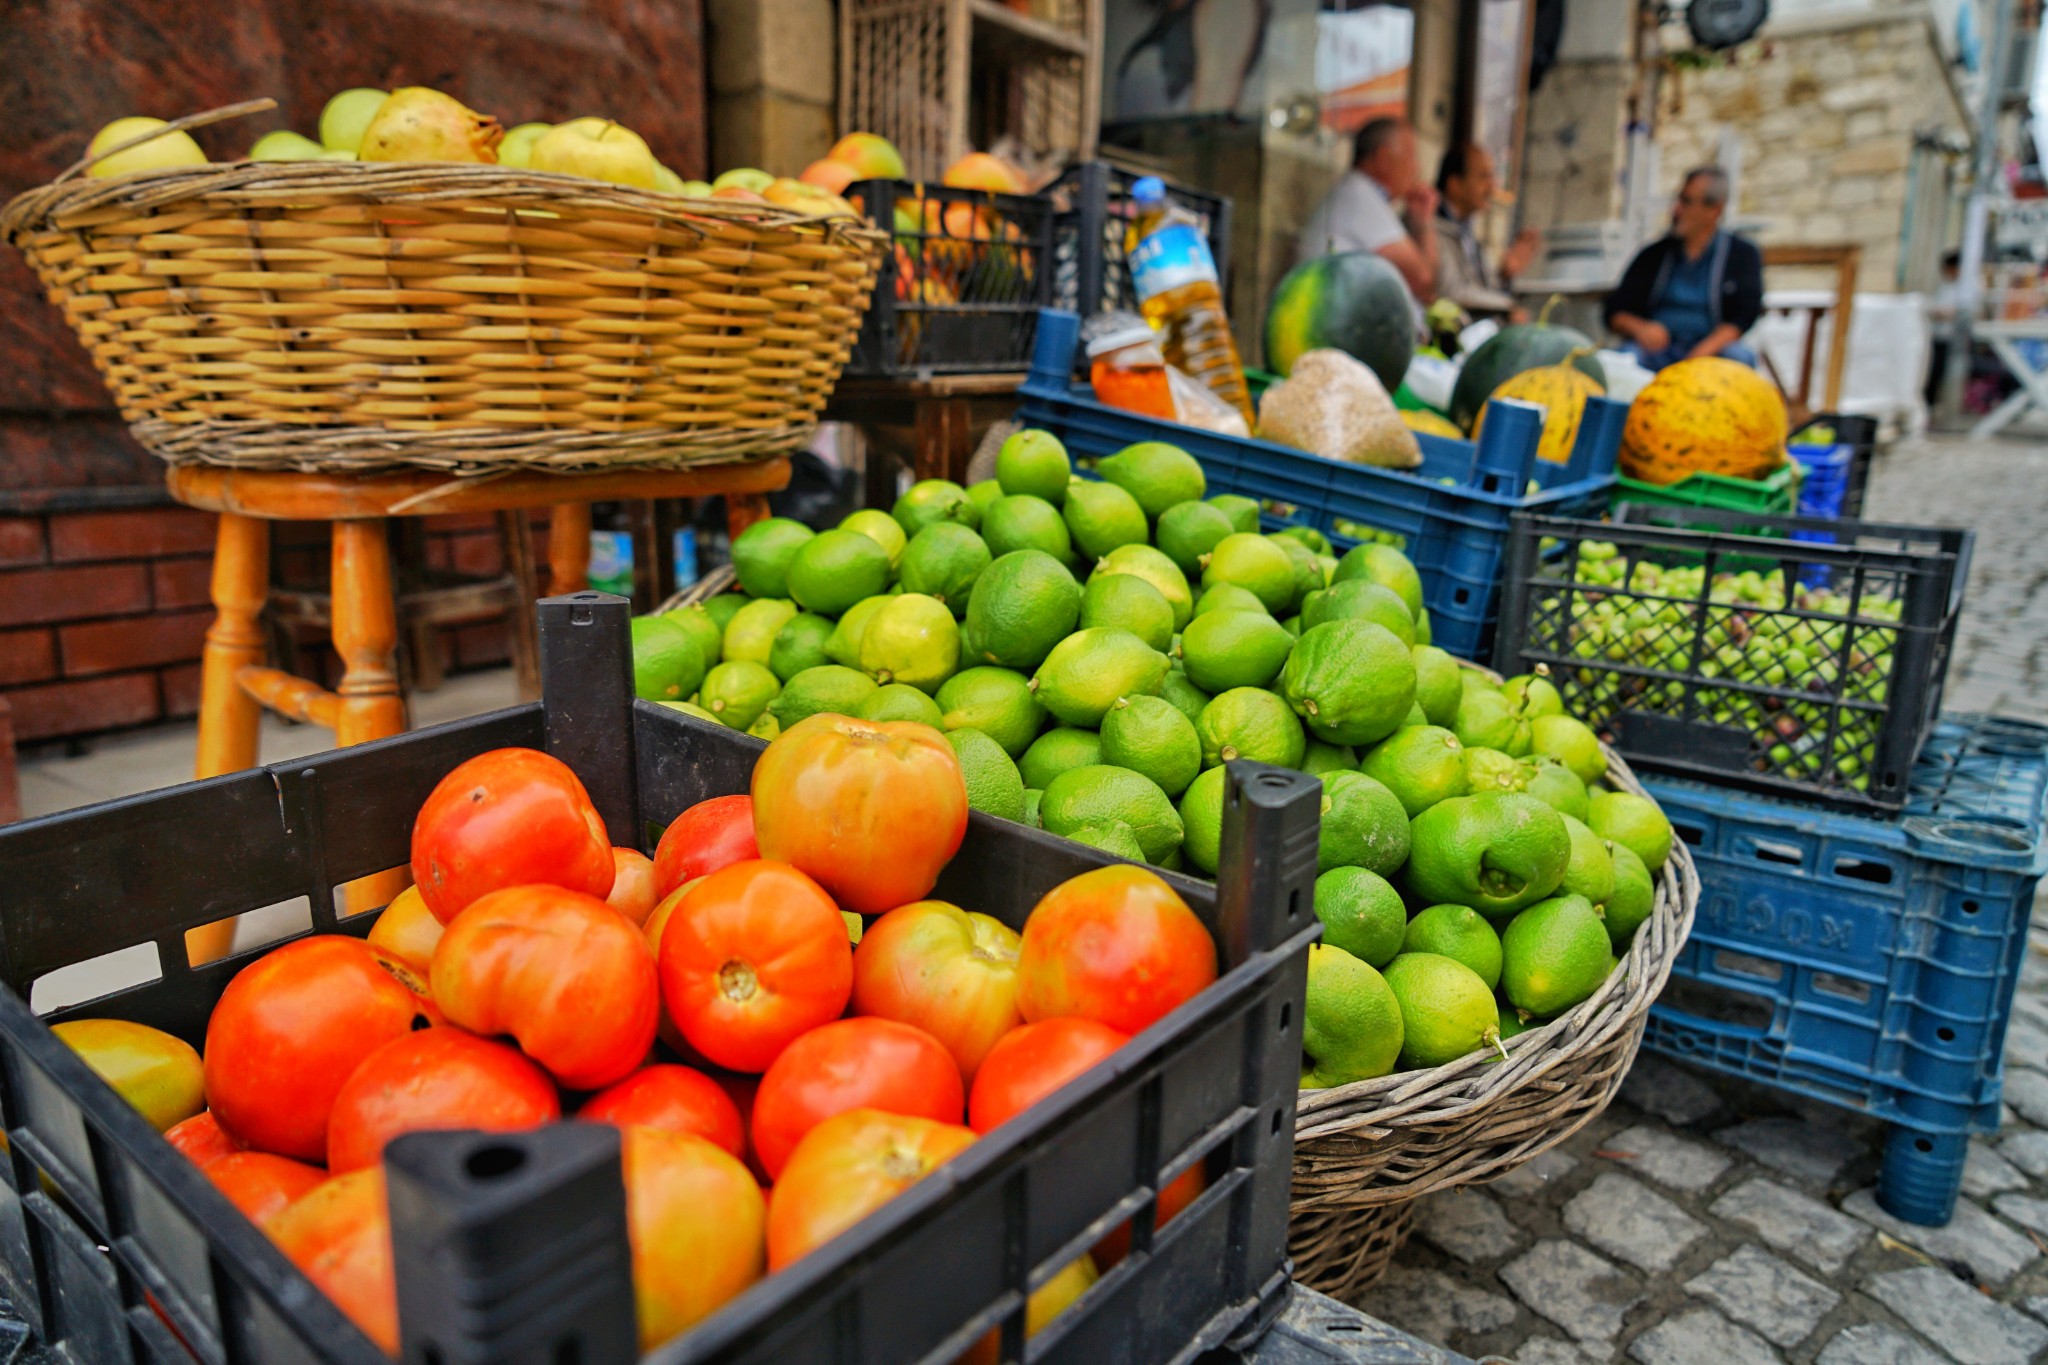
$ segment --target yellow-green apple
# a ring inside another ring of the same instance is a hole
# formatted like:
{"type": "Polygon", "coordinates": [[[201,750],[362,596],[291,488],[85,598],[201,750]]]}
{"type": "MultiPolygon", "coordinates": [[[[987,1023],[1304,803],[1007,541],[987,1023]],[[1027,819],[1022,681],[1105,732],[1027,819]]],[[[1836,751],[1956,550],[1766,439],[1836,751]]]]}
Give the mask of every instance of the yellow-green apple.
{"type": "Polygon", "coordinates": [[[257,161],[300,161],[320,159],[326,150],[322,145],[291,130],[275,130],[258,139],[249,150],[247,159],[257,161]]]}
{"type": "Polygon", "coordinates": [[[664,193],[677,194],[683,193],[685,182],[677,173],[665,165],[656,163],[656,188],[664,193]]]}
{"type": "Polygon", "coordinates": [[[551,131],[554,125],[542,122],[528,122],[508,130],[497,148],[498,164],[516,168],[529,168],[532,148],[539,138],[551,131]]]}
{"type": "MultiPolygon", "coordinates": [[[[208,164],[206,154],[186,132],[178,131],[165,134],[97,162],[88,173],[95,177],[110,177],[138,172],[178,168],[208,164]]],[[[94,154],[166,125],[166,120],[136,116],[116,120],[102,128],[89,143],[88,154],[94,154]]]]}
{"type": "Polygon", "coordinates": [[[530,165],[536,170],[568,174],[650,190],[658,187],[657,163],[646,143],[637,134],[613,121],[595,118],[581,118],[558,126],[533,143],[530,165]]]}
{"type": "Polygon", "coordinates": [[[711,183],[714,190],[736,187],[762,194],[775,178],[764,171],[755,168],[743,167],[728,170],[715,177],[711,183]]]}
{"type": "Polygon", "coordinates": [[[334,95],[323,108],[318,124],[319,140],[328,149],[358,152],[365,131],[388,95],[385,90],[373,88],[351,88],[334,95]]]}

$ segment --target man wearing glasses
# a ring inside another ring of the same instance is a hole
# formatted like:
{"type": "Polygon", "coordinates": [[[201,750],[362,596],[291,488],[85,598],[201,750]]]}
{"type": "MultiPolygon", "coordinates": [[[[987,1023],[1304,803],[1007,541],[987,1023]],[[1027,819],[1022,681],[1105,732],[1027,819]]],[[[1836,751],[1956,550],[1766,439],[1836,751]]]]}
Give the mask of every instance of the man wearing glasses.
{"type": "Polygon", "coordinates": [[[1615,290],[1606,297],[1603,313],[1608,327],[1627,341],[1632,352],[1647,367],[1656,371],[1684,359],[1716,355],[1753,366],[1757,356],[1739,340],[1760,317],[1763,299],[1762,260],[1757,246],[1720,228],[1728,196],[1728,178],[1718,167],[1706,166],[1689,171],[1674,202],[1671,233],[1643,248],[1632,260],[1615,290]]]}

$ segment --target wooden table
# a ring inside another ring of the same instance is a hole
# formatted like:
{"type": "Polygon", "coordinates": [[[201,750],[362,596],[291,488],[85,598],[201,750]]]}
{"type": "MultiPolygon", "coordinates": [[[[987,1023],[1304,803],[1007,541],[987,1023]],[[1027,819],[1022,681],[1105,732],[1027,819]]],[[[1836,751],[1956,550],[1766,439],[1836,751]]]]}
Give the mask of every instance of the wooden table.
{"type": "MultiPolygon", "coordinates": [[[[823,419],[862,426],[873,432],[893,429],[911,453],[913,479],[946,478],[964,486],[978,431],[1015,413],[1018,390],[1026,377],[1023,371],[997,374],[938,375],[898,379],[843,378],[828,402],[823,419]]],[[[895,503],[895,460],[871,438],[867,455],[865,504],[886,510],[895,503]]]]}

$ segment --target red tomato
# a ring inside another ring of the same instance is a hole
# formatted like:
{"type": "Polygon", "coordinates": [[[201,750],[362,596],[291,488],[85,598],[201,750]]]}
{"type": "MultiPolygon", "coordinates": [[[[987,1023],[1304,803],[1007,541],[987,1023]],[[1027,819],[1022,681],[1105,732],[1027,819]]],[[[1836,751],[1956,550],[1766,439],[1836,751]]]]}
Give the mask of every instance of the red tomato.
{"type": "Polygon", "coordinates": [[[637,925],[644,924],[655,905],[653,862],[634,848],[613,847],[614,881],[606,901],[637,925]]]}
{"type": "Polygon", "coordinates": [[[328,1178],[327,1173],[315,1167],[267,1153],[244,1151],[228,1154],[204,1167],[204,1173],[246,1217],[260,1225],[328,1178]]]}
{"type": "Polygon", "coordinates": [[[654,860],[654,885],[657,899],[666,897],[685,883],[738,862],[755,860],[761,856],[756,843],[751,796],[739,795],[708,799],[685,810],[667,827],[658,843],[654,860]]]}
{"type": "Polygon", "coordinates": [[[399,1348],[392,1242],[382,1167],[371,1167],[329,1179],[271,1217],[264,1229],[289,1259],[380,1348],[395,1358],[399,1348]]]}
{"type": "Polygon", "coordinates": [[[390,902],[369,931],[368,942],[405,962],[424,976],[429,972],[433,952],[445,927],[428,908],[417,886],[409,886],[390,902]]]}
{"type": "Polygon", "coordinates": [[[451,1022],[482,1035],[511,1034],[523,1051],[569,1089],[597,1089],[622,1078],[643,1063],[654,1040],[660,998],[653,957],[639,928],[597,898],[547,884],[496,890],[473,903],[449,925],[436,951],[431,973],[436,999],[451,1022]]]}
{"type": "Polygon", "coordinates": [[[1143,868],[1126,864],[1096,869],[1062,883],[1040,901],[1026,920],[1018,969],[1020,1012],[1030,1022],[1068,1015],[1089,1018],[1134,1035],[1216,980],[1216,950],[1207,928],[1163,879],[1143,868]]]}
{"type": "Polygon", "coordinates": [[[966,1127],[870,1109],[855,1109],[818,1123],[799,1143],[770,1194],[767,1223],[768,1268],[773,1273],[837,1236],[976,1140],[966,1127]]]}
{"type": "Polygon", "coordinates": [[[247,1146],[314,1163],[324,1163],[328,1115],[336,1094],[362,1060],[385,1042],[440,1021],[440,1013],[415,974],[400,961],[353,937],[323,934],[294,941],[250,963],[234,976],[210,1017],[203,1053],[207,1101],[218,1124],[247,1146]]]}
{"type": "Polygon", "coordinates": [[[763,857],[789,862],[817,880],[846,909],[873,916],[926,897],[964,837],[968,815],[967,795],[957,759],[942,734],[928,726],[904,722],[868,722],[821,712],[790,726],[757,760],[752,779],[756,833],[763,857]]]}
{"type": "Polygon", "coordinates": [[[377,1163],[387,1142],[403,1133],[426,1130],[474,1129],[489,1131],[516,1131],[538,1127],[561,1117],[559,1098],[547,1074],[515,1049],[453,1027],[424,1030],[392,1040],[363,1060],[336,1097],[329,1119],[327,1148],[329,1169],[336,1175],[377,1163]]]}
{"type": "Polygon", "coordinates": [[[548,883],[602,899],[611,891],[615,872],[611,841],[582,784],[564,763],[535,749],[506,748],[476,756],[455,767],[434,789],[417,815],[411,841],[411,870],[427,906],[445,926],[466,906],[490,892],[513,886],[548,883]]]}
{"type": "Polygon", "coordinates": [[[753,1113],[751,1133],[756,1151],[770,1178],[779,1177],[791,1153],[803,1136],[823,1120],[859,1107],[959,1124],[965,1102],[958,1066],[941,1043],[923,1030],[887,1019],[849,1018],[825,1024],[792,1041],[763,1075],[753,1113]]]}
{"type": "Polygon", "coordinates": [[[1128,1035],[1095,1021],[1078,1018],[1055,1018],[1020,1027],[999,1040],[990,1051],[973,1083],[968,1106],[969,1125],[979,1134],[985,1134],[1096,1065],[1128,1041],[1128,1035]]]}
{"type": "Polygon", "coordinates": [[[700,1136],[738,1158],[745,1153],[745,1134],[739,1107],[716,1081],[692,1067],[672,1064],[658,1064],[643,1068],[589,1099],[576,1116],[585,1121],[610,1123],[623,1128],[641,1126],[700,1136]]]}
{"type": "Polygon", "coordinates": [[[641,1349],[649,1350],[692,1325],[762,1277],[765,1257],[765,1199],[749,1170],[732,1155],[702,1137],[644,1127],[626,1128],[621,1149],[641,1349]]]}
{"type": "MultiPolygon", "coordinates": [[[[1162,1226],[1192,1203],[1207,1188],[1204,1167],[1196,1165],[1161,1189],[1156,1200],[1155,1227],[1162,1226]]],[[[1131,1225],[1126,1221],[1110,1231],[1091,1251],[1091,1256],[1099,1269],[1105,1273],[1127,1256],[1131,1239],[1131,1225]]]]}
{"type": "Polygon", "coordinates": [[[221,1128],[209,1109],[173,1126],[162,1135],[173,1147],[202,1169],[223,1157],[246,1149],[244,1144],[221,1128]]]}
{"type": "Polygon", "coordinates": [[[921,901],[892,910],[868,926],[854,954],[853,1008],[856,1013],[895,1020],[922,1028],[946,1046],[969,1083],[995,1041],[1023,1022],[1016,1005],[1016,965],[1021,945],[1019,935],[998,920],[939,901],[921,901]]]}
{"type": "Polygon", "coordinates": [[[758,860],[736,864],[707,876],[680,897],[663,932],[659,957],[662,1000],[688,1043],[717,1066],[759,1073],[797,1036],[842,1014],[851,991],[852,951],[838,907],[813,880],[788,864],[758,860]]]}

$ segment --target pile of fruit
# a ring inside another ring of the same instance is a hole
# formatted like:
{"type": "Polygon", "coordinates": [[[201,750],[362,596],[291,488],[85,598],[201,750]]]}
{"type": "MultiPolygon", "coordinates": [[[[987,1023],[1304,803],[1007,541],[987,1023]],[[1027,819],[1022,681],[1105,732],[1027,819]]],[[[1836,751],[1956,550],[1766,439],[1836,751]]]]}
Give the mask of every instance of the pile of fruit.
{"type": "MultiPolygon", "coordinates": [[[[68,1021],[54,1030],[189,1158],[382,1348],[397,1352],[398,1323],[382,1154],[399,1134],[440,1129],[526,1130],[571,1117],[623,1129],[623,1174],[639,1337],[651,1349],[754,1283],[824,1244],[965,1147],[1078,1076],[1217,978],[1216,948],[1206,927],[1164,880],[1144,868],[1116,864],[1065,881],[1036,904],[1021,928],[926,896],[962,841],[969,807],[955,753],[928,727],[819,716],[793,727],[757,760],[750,795],[713,799],[685,811],[663,834],[653,858],[611,845],[582,785],[561,762],[531,749],[492,750],[448,772],[419,811],[411,839],[414,885],[385,909],[366,939],[324,934],[291,941],[243,967],[214,1006],[201,1053],[170,1034],[115,1018],[68,1021]]],[[[1129,1250],[1122,1226],[1031,1295],[1026,1322],[1036,1332],[1129,1250]]],[[[1161,1220],[1186,1207],[1206,1186],[1197,1166],[1159,1194],[1161,1220]]],[[[993,1336],[962,1359],[994,1360],[993,1336]]]]}
{"type": "Polygon", "coordinates": [[[1590,996],[1654,903],[1652,878],[1669,851],[1670,827],[1650,800],[1595,788],[1606,767],[1598,741],[1543,677],[1494,683],[1430,645],[1419,574],[1397,550],[1364,543],[1337,559],[1320,533],[1302,526],[1262,535],[1254,501],[1207,492],[1200,463],[1162,442],[1129,447],[1076,478],[1064,448],[1044,431],[1021,431],[1002,446],[995,479],[968,489],[937,479],[912,486],[889,514],[863,509],[824,533],[778,518],[749,527],[732,547],[741,592],[634,622],[636,687],[641,697],[768,738],[821,712],[937,726],[960,758],[972,807],[1167,869],[1216,872],[1227,760],[1241,757],[1317,774],[1324,786],[1317,910],[1330,930],[1311,973],[1310,1024],[1358,1046],[1310,1046],[1314,1083],[1336,1083],[1450,1060],[1590,996]],[[1495,930],[1522,923],[1506,959],[1495,930]],[[1405,1001],[1397,1026],[1378,987],[1405,1001]],[[1388,967],[1405,944],[1423,963],[1388,967]]]}

